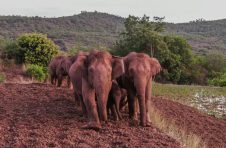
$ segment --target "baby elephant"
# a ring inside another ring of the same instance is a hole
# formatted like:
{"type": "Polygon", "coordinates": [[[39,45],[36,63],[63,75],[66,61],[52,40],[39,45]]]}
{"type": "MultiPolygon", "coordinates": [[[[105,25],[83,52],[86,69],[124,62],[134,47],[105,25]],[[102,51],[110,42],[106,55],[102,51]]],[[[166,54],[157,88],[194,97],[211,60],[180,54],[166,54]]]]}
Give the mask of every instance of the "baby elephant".
{"type": "Polygon", "coordinates": [[[118,83],[114,80],[112,82],[112,86],[110,91],[107,105],[108,115],[109,113],[109,108],[111,112],[111,113],[116,121],[119,119],[120,119],[121,121],[122,117],[120,113],[120,109],[124,106],[126,105],[127,101],[126,102],[127,91],[124,89],[119,87],[118,83]]]}

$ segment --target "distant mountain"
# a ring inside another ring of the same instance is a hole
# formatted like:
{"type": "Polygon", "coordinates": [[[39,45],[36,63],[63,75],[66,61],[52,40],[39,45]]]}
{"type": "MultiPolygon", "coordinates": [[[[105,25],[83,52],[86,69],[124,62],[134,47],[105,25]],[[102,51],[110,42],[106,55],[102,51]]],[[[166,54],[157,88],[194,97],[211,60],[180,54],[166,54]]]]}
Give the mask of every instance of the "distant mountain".
{"type": "Polygon", "coordinates": [[[64,49],[74,47],[72,46],[76,44],[80,44],[83,46],[102,46],[111,47],[117,38],[119,34],[124,28],[124,23],[123,25],[124,20],[122,17],[111,15],[106,13],[92,12],[83,12],[77,15],[65,17],[53,18],[30,17],[12,16],[0,16],[0,38],[15,38],[21,34],[27,32],[38,32],[48,34],[48,37],[52,38],[54,41],[64,49]]]}
{"type": "MultiPolygon", "coordinates": [[[[123,25],[125,19],[119,16],[111,15],[106,13],[94,12],[85,12],[85,11],[79,14],[71,16],[55,18],[28,17],[14,16],[0,16],[0,38],[10,38],[14,39],[21,34],[27,32],[38,32],[47,34],[52,39],[64,50],[72,47],[76,44],[87,47],[97,47],[101,46],[106,47],[112,47],[114,43],[117,39],[119,35],[124,29],[124,23],[123,25]]],[[[187,39],[193,48],[194,52],[199,54],[216,53],[224,54],[226,58],[226,18],[225,20],[207,21],[195,21],[188,23],[182,23],[178,24],[166,23],[166,34],[172,34],[182,36],[187,39]]]]}
{"type": "Polygon", "coordinates": [[[213,53],[224,54],[226,58],[226,19],[221,19],[223,20],[207,21],[194,21],[189,23],[171,24],[167,24],[167,29],[166,29],[168,33],[175,34],[182,36],[187,39],[193,48],[194,52],[200,54],[213,53]]]}

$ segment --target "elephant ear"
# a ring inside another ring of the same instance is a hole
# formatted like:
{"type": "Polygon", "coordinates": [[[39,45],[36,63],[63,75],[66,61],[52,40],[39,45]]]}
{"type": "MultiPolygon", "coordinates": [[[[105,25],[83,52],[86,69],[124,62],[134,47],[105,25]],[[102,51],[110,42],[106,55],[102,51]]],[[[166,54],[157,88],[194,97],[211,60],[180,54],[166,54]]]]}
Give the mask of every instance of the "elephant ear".
{"type": "Polygon", "coordinates": [[[150,58],[149,61],[150,61],[151,75],[154,76],[160,72],[161,70],[161,66],[159,62],[156,58],[150,58]]]}
{"type": "Polygon", "coordinates": [[[124,66],[124,62],[122,58],[120,57],[113,56],[112,61],[112,79],[115,79],[124,74],[125,72],[124,66]]]}

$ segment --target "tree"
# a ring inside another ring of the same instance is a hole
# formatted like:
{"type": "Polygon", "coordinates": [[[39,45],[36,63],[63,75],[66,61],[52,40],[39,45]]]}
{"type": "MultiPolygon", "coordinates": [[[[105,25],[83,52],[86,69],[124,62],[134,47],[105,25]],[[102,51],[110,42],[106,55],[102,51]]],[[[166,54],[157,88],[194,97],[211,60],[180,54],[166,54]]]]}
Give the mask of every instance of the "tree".
{"type": "Polygon", "coordinates": [[[192,57],[189,44],[183,38],[174,36],[166,36],[161,33],[164,31],[164,27],[163,18],[158,17],[154,17],[154,21],[150,21],[148,16],[144,15],[142,18],[131,16],[128,17],[125,22],[125,31],[120,35],[120,39],[116,43],[115,49],[113,50],[113,54],[116,54],[124,56],[125,55],[132,51],[148,53],[152,57],[156,57],[160,62],[163,68],[163,70],[158,78],[159,80],[164,81],[170,81],[176,83],[180,82],[183,74],[186,72],[186,68],[191,61],[191,57],[192,57]]]}
{"type": "Polygon", "coordinates": [[[49,39],[48,39],[46,35],[35,33],[28,33],[20,36],[17,40],[18,44],[22,50],[23,51],[24,61],[25,63],[30,64],[35,64],[41,66],[46,67],[54,55],[58,53],[58,47],[49,39]]]}
{"type": "Polygon", "coordinates": [[[15,62],[20,64],[21,63],[24,61],[23,52],[23,51],[18,45],[16,41],[10,40],[0,40],[0,58],[5,59],[3,60],[14,59],[15,61],[15,62]]]}
{"type": "Polygon", "coordinates": [[[116,44],[116,48],[115,52],[121,55],[125,55],[129,53],[132,49],[132,51],[151,53],[152,57],[154,54],[154,52],[159,44],[161,44],[162,36],[158,33],[164,30],[162,23],[157,23],[150,21],[148,16],[144,15],[142,18],[131,16],[128,17],[125,22],[125,26],[126,30],[120,34],[120,39],[116,44]]]}
{"type": "Polygon", "coordinates": [[[210,54],[206,56],[205,56],[203,60],[203,65],[208,72],[208,77],[211,79],[215,77],[219,77],[222,73],[226,73],[226,60],[223,55],[215,54],[210,54]]]}

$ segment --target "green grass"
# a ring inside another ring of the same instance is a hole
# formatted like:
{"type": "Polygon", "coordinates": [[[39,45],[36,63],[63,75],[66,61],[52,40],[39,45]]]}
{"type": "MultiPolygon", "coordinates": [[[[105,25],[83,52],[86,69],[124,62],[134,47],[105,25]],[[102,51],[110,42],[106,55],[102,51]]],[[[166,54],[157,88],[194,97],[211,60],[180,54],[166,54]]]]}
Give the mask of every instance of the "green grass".
{"type": "Polygon", "coordinates": [[[184,85],[162,84],[154,83],[153,86],[153,95],[156,96],[163,96],[168,99],[182,103],[196,108],[210,115],[221,118],[222,117],[226,115],[226,87],[215,87],[205,86],[185,85],[184,85]]]}

